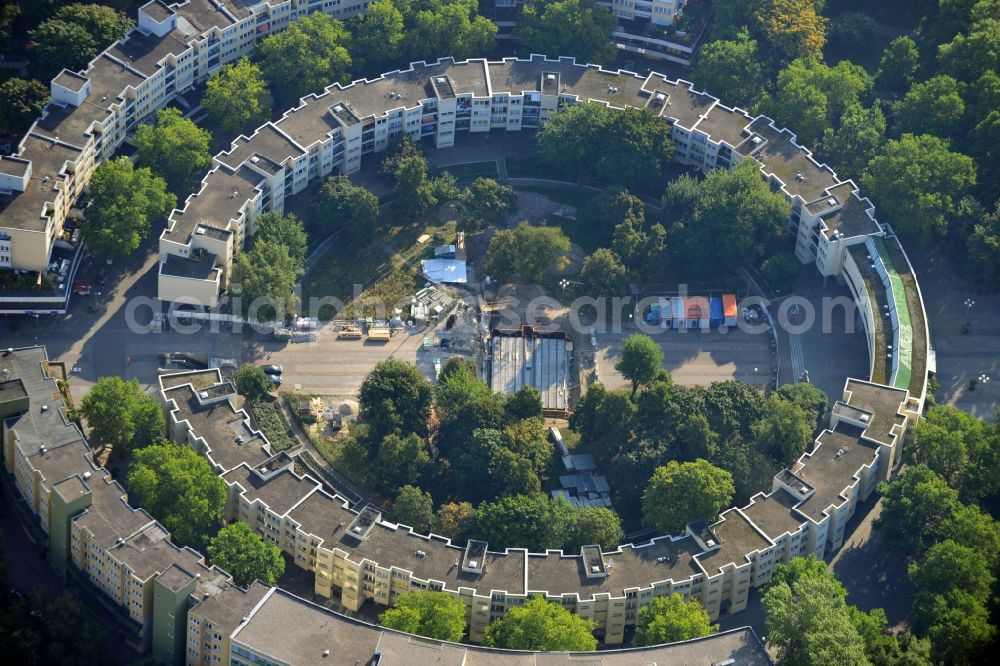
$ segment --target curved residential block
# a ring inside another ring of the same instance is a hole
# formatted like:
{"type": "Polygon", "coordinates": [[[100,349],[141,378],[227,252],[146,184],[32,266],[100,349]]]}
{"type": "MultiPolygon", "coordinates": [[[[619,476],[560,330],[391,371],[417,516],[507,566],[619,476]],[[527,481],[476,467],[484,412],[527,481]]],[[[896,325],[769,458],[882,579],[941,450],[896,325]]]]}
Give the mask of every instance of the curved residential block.
{"type": "MultiPolygon", "coordinates": [[[[904,431],[924,405],[929,344],[926,319],[914,270],[892,230],[877,221],[871,202],[797,143],[793,133],[677,81],[534,56],[500,61],[443,59],[304,97],[296,107],[220,152],[199,191],[172,213],[160,240],[159,297],[213,305],[224,290],[232,261],[264,210],[282,210],[285,198],[330,173],[350,173],[402,132],[447,148],[459,133],[535,129],[566,105],[590,100],[615,108],[644,107],[670,125],[678,161],[704,169],[727,168],[750,158],[793,205],[788,225],[798,259],[847,284],[863,316],[870,357],[869,379],[845,378],[844,390],[815,446],[743,507],[728,508],[717,521],[606,552],[588,545],[580,553],[492,551],[480,540],[459,544],[389,522],[371,506],[354,506],[309,474],[296,474],[291,456],[275,452],[237,405],[234,388],[215,370],[163,375],[159,387],[171,438],[204,454],[229,486],[226,519],[243,519],[314,575],[314,593],[354,611],[370,600],[390,606],[401,592],[441,589],[465,601],[471,639],[479,640],[490,622],[537,593],[595,622],[601,639],[615,645],[654,596],[675,593],[700,600],[713,618],[744,609],[750,588],[769,581],[775,564],[809,552],[823,556],[841,547],[846,524],[861,501],[897,467],[904,431]]],[[[345,635],[390,662],[437,663],[446,655],[460,663],[505,663],[509,655],[398,636],[336,616],[282,591],[258,585],[243,591],[194,551],[173,546],[165,529],[143,510],[129,505],[124,490],[96,465],[82,432],[68,419],[57,381],[67,378],[60,364],[49,362],[43,347],[0,351],[0,413],[6,477],[22,494],[25,523],[48,548],[56,571],[80,580],[117,613],[121,634],[162,661],[191,664],[311,661],[308,650],[332,650],[345,635]],[[299,627],[280,628],[273,618],[300,614],[301,626],[329,632],[329,642],[288,642],[299,627]]],[[[97,164],[111,156],[137,124],[221,67],[253,49],[256,37],[281,29],[300,15],[320,10],[346,17],[365,8],[319,0],[252,3],[239,0],[190,0],[169,5],[155,0],[140,8],[138,28],[93,60],[83,73],[63,72],[52,82],[53,100],[19,145],[17,156],[0,158],[0,264],[31,270],[45,269],[66,217],[97,164]]],[[[712,662],[733,658],[768,663],[754,636],[737,632],[666,648],[659,659],[712,662]]],[[[653,656],[639,651],[601,654],[602,663],[628,663],[653,656]]]]}

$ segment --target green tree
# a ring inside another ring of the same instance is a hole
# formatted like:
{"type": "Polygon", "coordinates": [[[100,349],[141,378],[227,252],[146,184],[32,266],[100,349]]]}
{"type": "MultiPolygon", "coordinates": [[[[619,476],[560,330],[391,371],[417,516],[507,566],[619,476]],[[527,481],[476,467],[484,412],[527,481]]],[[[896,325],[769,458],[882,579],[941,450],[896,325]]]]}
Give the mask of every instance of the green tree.
{"type": "Polygon", "coordinates": [[[303,224],[293,213],[282,214],[275,211],[268,211],[259,216],[255,221],[256,231],[254,235],[256,243],[266,242],[278,244],[284,246],[293,260],[300,264],[305,262],[308,245],[308,237],[303,224]]]}
{"type": "Polygon", "coordinates": [[[797,405],[805,411],[813,428],[818,427],[826,413],[829,400],[826,394],[814,385],[807,382],[798,382],[798,383],[782,385],[777,392],[778,396],[797,405]]]}
{"type": "MultiPolygon", "coordinates": [[[[987,285],[994,285],[1000,283],[1000,204],[998,204],[992,213],[985,214],[979,223],[975,224],[966,242],[969,273],[977,282],[987,285]]],[[[1000,128],[1000,114],[998,114],[997,125],[1000,128]]]]}
{"type": "Polygon", "coordinates": [[[684,176],[671,182],[664,197],[664,205],[678,211],[683,224],[674,226],[670,234],[676,234],[681,256],[685,256],[685,266],[691,274],[708,275],[719,265],[737,265],[759,261],[773,253],[783,235],[783,230],[791,213],[790,207],[784,196],[771,190],[760,174],[754,161],[744,161],[730,170],[722,169],[713,170],[701,181],[689,182],[690,177],[684,176]],[[694,196],[685,191],[693,189],[694,196]]]}
{"type": "Polygon", "coordinates": [[[274,387],[273,383],[261,367],[253,365],[243,365],[234,373],[233,380],[238,393],[244,397],[249,402],[256,402],[265,399],[274,387]]]}
{"type": "Polygon", "coordinates": [[[859,104],[848,106],[840,118],[839,126],[835,129],[828,127],[824,130],[822,144],[823,152],[829,155],[838,174],[844,177],[859,178],[867,165],[885,144],[886,118],[878,106],[866,108],[859,104]]]}
{"type": "Polygon", "coordinates": [[[772,395],[768,402],[763,417],[755,423],[752,430],[755,441],[767,454],[779,461],[790,464],[806,451],[812,439],[814,425],[805,411],[795,403],[787,401],[776,395],[772,395]]]}
{"type": "Polygon", "coordinates": [[[0,135],[23,135],[35,120],[40,117],[41,113],[49,99],[49,90],[41,83],[33,79],[26,79],[14,77],[6,80],[0,86],[0,135]]]}
{"type": "Polygon", "coordinates": [[[681,424],[677,432],[675,446],[682,452],[676,457],[683,461],[692,461],[700,458],[713,459],[718,453],[718,437],[711,429],[707,419],[703,414],[694,414],[681,424]]]}
{"type": "Polygon", "coordinates": [[[909,89],[915,78],[919,65],[920,59],[916,44],[911,37],[903,35],[894,39],[883,52],[876,76],[876,85],[879,90],[891,93],[900,94],[909,89]]]}
{"type": "Polygon", "coordinates": [[[957,507],[957,492],[947,486],[946,482],[925,465],[914,465],[906,468],[905,472],[891,482],[880,484],[879,491],[882,496],[882,511],[872,524],[890,547],[903,552],[916,553],[924,550],[934,541],[934,530],[942,521],[953,514],[957,507]]]}
{"type": "MultiPolygon", "coordinates": [[[[455,400],[449,404],[453,405],[446,411],[438,429],[437,447],[446,455],[450,455],[455,451],[462,449],[472,437],[475,430],[482,429],[503,430],[507,420],[502,397],[486,389],[482,395],[476,395],[467,400],[455,400]]],[[[479,387],[478,383],[470,386],[479,387]]]]}
{"type": "Polygon", "coordinates": [[[526,548],[533,552],[543,552],[547,548],[561,546],[565,532],[566,524],[557,524],[553,519],[553,503],[544,494],[538,493],[529,495],[516,495],[501,497],[492,502],[483,502],[477,508],[472,531],[475,537],[489,542],[492,549],[499,550],[510,547],[526,548]]]}
{"type": "Polygon", "coordinates": [[[542,416],[543,407],[540,393],[538,389],[532,386],[525,384],[514,393],[508,397],[504,407],[508,418],[512,421],[518,421],[526,419],[534,419],[542,416]]]}
{"type": "Polygon", "coordinates": [[[596,544],[606,551],[614,550],[624,539],[624,535],[618,515],[610,509],[589,507],[583,508],[571,509],[567,537],[562,545],[565,552],[571,553],[578,552],[582,546],[596,544]]]}
{"type": "Polygon", "coordinates": [[[581,63],[601,64],[612,60],[617,54],[617,49],[611,39],[611,34],[617,24],[615,17],[607,8],[597,6],[595,0],[542,0],[523,6],[514,37],[519,41],[524,52],[573,56],[581,63]]]}
{"type": "Polygon", "coordinates": [[[260,125],[269,118],[271,109],[270,95],[260,67],[245,56],[235,63],[225,66],[208,79],[202,105],[205,109],[211,122],[229,133],[238,132],[248,127],[260,125]]]}
{"type": "Polygon", "coordinates": [[[642,496],[643,514],[646,523],[663,533],[679,533],[688,522],[701,519],[713,521],[720,511],[729,505],[735,491],[731,474],[702,459],[691,462],[680,463],[670,460],[666,466],[657,468],[650,479],[642,496]]]}
{"type": "Polygon", "coordinates": [[[294,287],[303,274],[303,262],[292,256],[287,245],[261,239],[255,241],[252,250],[238,253],[233,263],[231,283],[233,292],[239,294],[244,314],[259,321],[274,321],[282,318],[294,311],[294,287]]]}
{"type": "Polygon", "coordinates": [[[914,609],[918,625],[925,628],[935,622],[933,598],[945,592],[956,589],[968,594],[978,601],[984,603],[988,601],[995,578],[991,571],[990,562],[973,548],[960,545],[948,539],[930,546],[920,564],[912,563],[908,566],[909,576],[915,587],[914,609]]]}
{"type": "Polygon", "coordinates": [[[963,86],[950,76],[940,75],[913,85],[902,99],[893,105],[897,133],[954,135],[956,127],[965,114],[965,104],[962,96],[963,86]]]}
{"type": "Polygon", "coordinates": [[[82,227],[85,241],[98,255],[108,258],[128,256],[135,253],[152,232],[152,219],[162,217],[176,205],[176,197],[167,190],[165,180],[153,175],[149,168],[135,168],[128,157],[119,157],[104,162],[95,170],[90,183],[91,203],[87,211],[87,224],[82,227]]]}
{"type": "Polygon", "coordinates": [[[245,522],[237,521],[224,527],[209,541],[207,550],[211,564],[220,567],[233,576],[235,582],[242,587],[248,587],[257,579],[268,585],[275,585],[285,570],[285,563],[280,550],[277,546],[266,542],[245,522]]]}
{"type": "Polygon", "coordinates": [[[846,592],[837,580],[823,568],[823,572],[798,576],[790,583],[775,577],[775,581],[763,595],[762,602],[765,611],[769,645],[778,650],[779,663],[808,665],[839,664],[868,664],[864,641],[857,629],[845,600],[846,592]]]}
{"type": "Polygon", "coordinates": [[[995,570],[1000,560],[1000,523],[984,512],[976,504],[957,504],[949,516],[944,519],[936,531],[939,538],[952,541],[960,545],[975,549],[978,555],[986,559],[989,563],[991,570],[995,570]]]}
{"type": "Polygon", "coordinates": [[[458,410],[469,402],[483,398],[488,398],[493,395],[489,386],[479,377],[475,362],[459,357],[452,357],[445,364],[438,378],[438,383],[435,389],[435,406],[439,417],[443,420],[449,420],[458,410]]]}
{"type": "Polygon", "coordinates": [[[422,591],[400,594],[393,607],[380,614],[379,622],[381,626],[429,638],[454,642],[460,641],[464,635],[466,624],[464,602],[445,591],[422,591]]]}
{"type": "Polygon", "coordinates": [[[335,82],[348,83],[352,62],[347,46],[350,37],[342,23],[321,12],[316,12],[310,16],[291,22],[288,27],[263,39],[257,47],[257,56],[272,91],[286,103],[311,92],[316,92],[335,82]]]}
{"type": "Polygon", "coordinates": [[[313,214],[323,229],[341,228],[351,242],[358,242],[371,239],[372,232],[378,228],[379,218],[379,202],[377,197],[364,187],[354,185],[345,175],[330,176],[323,184],[313,203],[313,214]]]}
{"type": "Polygon", "coordinates": [[[415,531],[421,533],[428,533],[433,528],[434,522],[433,500],[430,494],[421,490],[417,487],[410,485],[404,485],[400,490],[392,506],[393,515],[398,523],[410,526],[415,531]]]}
{"type": "Polygon", "coordinates": [[[430,463],[430,457],[425,448],[425,444],[419,435],[413,434],[406,436],[395,434],[389,434],[380,441],[373,471],[386,491],[393,490],[407,484],[417,483],[430,463]]]}
{"type": "Polygon", "coordinates": [[[958,34],[948,43],[939,46],[938,59],[942,72],[963,81],[973,82],[985,71],[1000,71],[1000,14],[996,10],[996,5],[988,1],[979,4],[988,16],[982,16],[972,24],[967,34],[958,34]]]}
{"type": "Polygon", "coordinates": [[[441,505],[435,513],[435,533],[449,538],[456,542],[464,540],[472,526],[475,515],[475,510],[471,503],[464,501],[460,502],[451,502],[441,505]]]}
{"type": "Polygon", "coordinates": [[[101,448],[112,447],[112,455],[118,462],[127,462],[133,451],[159,441],[165,424],[163,412],[156,399],[144,392],[136,379],[128,380],[115,376],[101,377],[83,399],[80,412],[88,424],[90,441],[98,444],[101,448]]]}
{"type": "Polygon", "coordinates": [[[424,214],[439,202],[434,193],[433,184],[428,175],[428,167],[427,160],[420,153],[402,158],[397,162],[394,175],[395,183],[393,190],[394,200],[392,208],[405,218],[411,219],[424,214]]]}
{"type": "Polygon", "coordinates": [[[988,603],[995,578],[991,571],[990,562],[974,549],[946,540],[930,547],[921,563],[909,565],[909,575],[915,587],[914,612],[917,627],[926,631],[930,635],[935,655],[947,663],[973,663],[996,634],[996,628],[989,623],[988,603]]]}
{"type": "Polygon", "coordinates": [[[577,210],[577,217],[581,228],[587,229],[606,242],[611,240],[613,230],[619,225],[627,221],[636,227],[641,229],[645,221],[645,207],[642,201],[623,186],[610,186],[595,196],[584,206],[577,210]]]}
{"type": "Polygon", "coordinates": [[[641,608],[637,615],[637,626],[634,644],[638,646],[648,646],[689,640],[709,635],[718,631],[718,625],[712,625],[707,612],[698,600],[694,599],[687,601],[679,594],[673,594],[669,596],[659,596],[652,599],[651,603],[641,608]]]}
{"type": "Polygon", "coordinates": [[[346,26],[351,35],[351,54],[357,68],[363,68],[373,74],[380,74],[393,65],[398,66],[402,65],[401,59],[403,42],[405,37],[403,14],[392,0],[375,0],[368,5],[367,11],[348,20],[346,26]]]}
{"type": "Polygon", "coordinates": [[[830,21],[828,33],[829,46],[834,46],[843,53],[854,53],[867,51],[874,40],[878,23],[871,15],[859,11],[847,11],[838,15],[830,21]]]}
{"type": "Polygon", "coordinates": [[[477,178],[470,186],[461,191],[458,198],[458,207],[461,215],[460,228],[467,231],[478,231],[490,226],[498,226],[503,224],[516,209],[517,196],[513,188],[507,185],[501,185],[495,180],[487,178],[477,178]]]}
{"type": "Polygon", "coordinates": [[[789,254],[775,254],[764,260],[760,267],[760,273],[770,288],[774,290],[776,294],[787,294],[791,292],[800,271],[801,263],[793,256],[789,254]]]}
{"type": "Polygon", "coordinates": [[[606,248],[598,248],[595,252],[587,256],[584,260],[580,275],[581,291],[585,295],[595,297],[609,297],[622,295],[625,291],[627,284],[627,269],[614,251],[606,248]]]}
{"type": "Polygon", "coordinates": [[[902,236],[916,245],[926,247],[933,236],[943,234],[947,228],[947,218],[956,211],[959,201],[976,182],[976,168],[971,158],[960,153],[950,151],[948,141],[934,136],[904,134],[898,141],[890,140],[878,156],[872,159],[861,178],[862,189],[881,210],[880,219],[884,216],[902,236]]]}
{"type": "Polygon", "coordinates": [[[478,0],[428,0],[424,3],[415,4],[412,12],[408,13],[402,49],[406,62],[418,60],[433,61],[445,54],[452,56],[458,61],[492,51],[497,27],[491,20],[479,14],[478,0]]]}
{"type": "Polygon", "coordinates": [[[631,382],[632,388],[632,394],[633,398],[640,385],[648,384],[658,375],[662,368],[663,362],[663,350],[650,336],[636,334],[629,336],[623,341],[619,359],[615,364],[615,369],[631,382]]]}
{"type": "Polygon", "coordinates": [[[53,78],[64,69],[76,71],[82,70],[86,65],[98,52],[97,44],[86,28],[78,24],[56,19],[48,19],[30,32],[34,68],[39,79],[46,80],[53,78]]]}
{"type": "Polygon", "coordinates": [[[740,106],[747,109],[755,102],[763,87],[764,79],[757,42],[751,38],[745,29],[740,31],[734,40],[720,40],[707,43],[700,48],[692,75],[693,82],[701,89],[717,97],[728,106],[740,106]]]}
{"type": "Polygon", "coordinates": [[[484,267],[490,275],[506,282],[517,274],[530,282],[541,282],[546,274],[555,267],[558,271],[565,267],[571,242],[557,226],[532,226],[523,220],[515,229],[504,229],[497,232],[491,240],[484,261],[484,267]]]}
{"type": "Polygon", "coordinates": [[[168,107],[158,112],[155,126],[141,124],[135,134],[138,161],[151,168],[154,173],[163,177],[172,192],[183,193],[195,185],[203,174],[212,164],[210,149],[211,135],[208,131],[200,128],[191,120],[183,117],[179,108],[168,107]]]}
{"type": "Polygon", "coordinates": [[[800,58],[789,63],[778,75],[777,95],[761,104],[762,109],[781,124],[793,128],[802,143],[811,144],[822,138],[825,129],[841,116],[846,109],[858,103],[872,88],[872,79],[863,68],[848,61],[842,61],[832,68],[813,58],[800,58]]]}
{"type": "Polygon", "coordinates": [[[391,359],[378,363],[363,381],[359,393],[360,415],[365,422],[369,424],[373,433],[380,436],[391,432],[397,428],[404,434],[415,433],[422,436],[427,433],[433,388],[420,371],[414,365],[391,359]]]}
{"type": "Polygon", "coordinates": [[[123,37],[135,26],[134,22],[125,14],[110,7],[86,3],[73,3],[62,7],[55,13],[54,19],[81,26],[90,34],[94,41],[98,51],[102,50],[123,37]]]}
{"type": "Polygon", "coordinates": [[[974,664],[988,661],[987,653],[997,635],[996,625],[991,622],[989,608],[971,595],[960,590],[952,590],[944,594],[938,595],[932,600],[932,607],[928,614],[935,619],[926,632],[932,646],[932,655],[936,663],[955,664],[974,664]]]}
{"type": "Polygon", "coordinates": [[[504,617],[495,621],[487,628],[484,639],[484,646],[539,651],[594,651],[598,640],[591,634],[595,626],[593,621],[586,620],[559,605],[550,603],[540,596],[535,596],[520,607],[511,608],[504,617]]]}
{"type": "Polygon", "coordinates": [[[624,185],[643,191],[660,191],[666,180],[674,149],[669,126],[649,111],[629,108],[624,111],[616,111],[599,104],[586,102],[571,105],[548,120],[538,134],[538,153],[544,163],[555,171],[580,181],[591,179],[613,184],[624,185]]]}
{"type": "Polygon", "coordinates": [[[757,30],[762,34],[772,50],[779,59],[788,60],[808,56],[820,59],[826,38],[826,19],[818,14],[813,0],[762,0],[754,15],[757,30]]]}
{"type": "Polygon", "coordinates": [[[927,413],[926,417],[917,423],[914,429],[914,440],[904,451],[904,457],[908,464],[918,464],[927,466],[952,487],[962,492],[964,478],[969,472],[971,450],[975,448],[984,434],[983,424],[972,415],[950,406],[936,406],[927,413]]]}
{"type": "Polygon", "coordinates": [[[137,450],[134,454],[132,468],[128,475],[128,487],[131,495],[161,522],[179,543],[197,546],[203,543],[212,525],[221,519],[228,489],[222,478],[215,475],[207,460],[187,446],[167,442],[137,450]]]}

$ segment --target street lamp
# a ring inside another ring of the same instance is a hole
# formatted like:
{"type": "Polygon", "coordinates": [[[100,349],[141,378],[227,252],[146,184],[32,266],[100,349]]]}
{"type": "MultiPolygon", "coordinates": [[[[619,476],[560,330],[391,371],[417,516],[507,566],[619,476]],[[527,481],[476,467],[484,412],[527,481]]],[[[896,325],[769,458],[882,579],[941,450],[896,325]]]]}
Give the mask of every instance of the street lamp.
{"type": "Polygon", "coordinates": [[[984,385],[989,383],[991,379],[986,373],[980,375],[976,378],[970,381],[969,390],[975,390],[977,384],[982,384],[984,385]]]}
{"type": "Polygon", "coordinates": [[[975,299],[967,298],[964,302],[967,308],[966,320],[968,321],[972,305],[975,305],[975,299]]]}

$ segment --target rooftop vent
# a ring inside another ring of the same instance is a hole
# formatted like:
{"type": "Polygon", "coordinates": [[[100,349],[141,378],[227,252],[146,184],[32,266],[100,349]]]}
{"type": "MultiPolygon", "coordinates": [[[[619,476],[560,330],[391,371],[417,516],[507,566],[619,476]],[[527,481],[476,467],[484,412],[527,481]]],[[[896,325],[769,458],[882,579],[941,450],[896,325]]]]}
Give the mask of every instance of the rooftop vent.
{"type": "Polygon", "coordinates": [[[229,196],[230,199],[235,199],[238,195],[239,192],[238,189],[234,189],[229,196]]]}
{"type": "Polygon", "coordinates": [[[43,412],[43,413],[48,411],[48,405],[43,404],[41,407],[41,412],[43,412]]]}
{"type": "Polygon", "coordinates": [[[39,447],[39,454],[44,455],[47,453],[47,448],[43,445],[39,447]]]}
{"type": "Polygon", "coordinates": [[[870,420],[870,415],[866,414],[862,414],[860,417],[860,420],[865,423],[868,423],[870,420]]]}
{"type": "MultiPolygon", "coordinates": [[[[208,399],[209,395],[207,391],[203,391],[199,392],[199,397],[204,400],[204,399],[208,399]]],[[[201,229],[200,226],[199,229],[201,229]]]]}
{"type": "Polygon", "coordinates": [[[808,492],[808,490],[809,490],[807,486],[801,486],[800,489],[799,488],[800,493],[804,494],[808,492]]]}
{"type": "Polygon", "coordinates": [[[244,438],[240,435],[236,435],[238,436],[235,436],[234,440],[236,444],[241,444],[244,442],[244,438]]]}
{"type": "Polygon", "coordinates": [[[445,77],[436,77],[435,82],[440,85],[442,85],[446,83],[446,81],[445,77]]]}
{"type": "Polygon", "coordinates": [[[712,548],[716,546],[716,542],[715,541],[710,539],[706,543],[707,548],[712,548]]]}
{"type": "Polygon", "coordinates": [[[322,657],[326,658],[327,657],[329,656],[330,652],[329,648],[322,651],[322,657]]]}
{"type": "Polygon", "coordinates": [[[250,162],[254,164],[256,164],[260,162],[260,157],[256,155],[252,155],[250,158],[250,162]]]}
{"type": "Polygon", "coordinates": [[[835,206],[837,203],[836,199],[831,197],[832,198],[827,199],[827,204],[830,206],[835,206]]]}
{"type": "Polygon", "coordinates": [[[92,476],[92,472],[89,471],[85,471],[81,477],[85,480],[89,480],[92,476]]]}
{"type": "Polygon", "coordinates": [[[344,112],[345,108],[342,104],[336,104],[333,108],[335,113],[340,113],[344,112]]]}
{"type": "Polygon", "coordinates": [[[758,136],[755,136],[751,138],[751,142],[755,145],[760,145],[762,142],[762,138],[758,136]]]}

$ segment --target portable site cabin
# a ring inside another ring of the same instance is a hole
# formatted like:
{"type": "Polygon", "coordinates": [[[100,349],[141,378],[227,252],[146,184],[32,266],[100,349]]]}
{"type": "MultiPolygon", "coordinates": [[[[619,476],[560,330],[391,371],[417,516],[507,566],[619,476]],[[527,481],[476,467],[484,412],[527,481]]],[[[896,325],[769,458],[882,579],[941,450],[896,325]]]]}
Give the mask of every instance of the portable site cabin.
{"type": "Polygon", "coordinates": [[[665,300],[669,301],[670,307],[671,319],[670,326],[675,329],[685,328],[686,324],[684,303],[684,299],[681,297],[673,297],[665,300]]]}
{"type": "Polygon", "coordinates": [[[724,318],[724,325],[728,327],[733,327],[737,325],[737,319],[738,311],[736,297],[734,294],[724,294],[722,297],[722,302],[724,318]]]}
{"type": "Polygon", "coordinates": [[[699,328],[707,331],[710,327],[710,303],[709,299],[705,297],[696,296],[684,298],[685,326],[688,328],[699,328]]]}
{"type": "Polygon", "coordinates": [[[711,328],[717,328],[723,325],[725,321],[723,313],[723,305],[721,297],[712,296],[710,300],[710,324],[711,328]]]}

